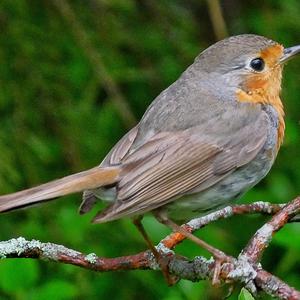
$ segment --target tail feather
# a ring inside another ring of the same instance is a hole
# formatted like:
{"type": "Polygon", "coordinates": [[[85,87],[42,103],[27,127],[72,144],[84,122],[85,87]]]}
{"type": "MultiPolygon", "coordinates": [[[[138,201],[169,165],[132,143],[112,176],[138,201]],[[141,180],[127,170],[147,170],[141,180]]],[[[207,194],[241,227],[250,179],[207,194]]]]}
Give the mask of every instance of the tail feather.
{"type": "Polygon", "coordinates": [[[22,191],[7,195],[0,196],[0,212],[4,212],[26,206],[43,201],[49,200],[55,198],[69,194],[80,192],[84,190],[94,189],[103,186],[110,185],[116,183],[121,169],[117,167],[101,168],[97,167],[89,170],[85,171],[61,178],[39,186],[22,191]]]}

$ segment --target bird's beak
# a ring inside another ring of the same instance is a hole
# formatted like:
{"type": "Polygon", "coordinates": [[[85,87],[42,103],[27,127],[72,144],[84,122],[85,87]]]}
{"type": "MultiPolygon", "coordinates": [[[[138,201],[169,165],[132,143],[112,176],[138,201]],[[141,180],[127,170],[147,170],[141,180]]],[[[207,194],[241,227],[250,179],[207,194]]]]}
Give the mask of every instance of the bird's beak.
{"type": "Polygon", "coordinates": [[[298,46],[288,47],[290,48],[285,48],[283,52],[283,55],[280,60],[280,64],[282,64],[286,62],[294,56],[298,54],[299,52],[300,54],[300,45],[296,45],[298,46]]]}

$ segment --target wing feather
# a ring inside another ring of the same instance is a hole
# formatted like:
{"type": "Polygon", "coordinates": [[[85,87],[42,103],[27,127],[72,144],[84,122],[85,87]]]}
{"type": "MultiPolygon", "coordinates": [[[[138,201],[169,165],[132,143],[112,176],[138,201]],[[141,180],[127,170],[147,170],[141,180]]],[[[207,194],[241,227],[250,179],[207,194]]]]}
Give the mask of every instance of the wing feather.
{"type": "Polygon", "coordinates": [[[238,127],[235,119],[235,127],[232,131],[222,128],[224,120],[218,118],[212,128],[197,126],[185,130],[173,132],[165,132],[155,135],[147,142],[125,156],[122,162],[122,170],[117,187],[117,200],[105,210],[95,217],[95,222],[103,222],[120,218],[126,216],[131,216],[145,213],[171,202],[183,195],[192,194],[195,190],[198,192],[208,188],[239,168],[248,163],[256,156],[265,144],[268,134],[269,122],[265,113],[259,113],[253,122],[244,122],[238,127]],[[219,126],[222,130],[222,134],[217,130],[219,126]]]}

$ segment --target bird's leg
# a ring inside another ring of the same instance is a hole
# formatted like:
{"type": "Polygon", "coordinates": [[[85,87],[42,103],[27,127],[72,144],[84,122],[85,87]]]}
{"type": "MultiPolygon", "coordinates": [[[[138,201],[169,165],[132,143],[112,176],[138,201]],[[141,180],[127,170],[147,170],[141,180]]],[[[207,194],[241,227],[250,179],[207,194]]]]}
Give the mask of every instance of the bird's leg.
{"type": "Polygon", "coordinates": [[[187,238],[200,246],[208,251],[208,252],[212,254],[215,260],[215,264],[212,282],[215,285],[220,283],[219,276],[221,271],[221,267],[224,262],[228,262],[229,258],[225,253],[215,248],[186,230],[184,227],[180,226],[171,220],[165,215],[163,211],[159,210],[156,210],[154,214],[157,220],[161,223],[172,229],[174,232],[178,232],[185,236],[187,238]]]}
{"type": "Polygon", "coordinates": [[[143,237],[147,245],[151,251],[160,267],[166,281],[169,286],[174,285],[178,280],[176,277],[172,276],[169,272],[168,266],[168,262],[157,250],[153,244],[146,231],[141,221],[143,217],[142,216],[138,216],[138,217],[133,218],[133,222],[136,227],[143,237]]]}
{"type": "Polygon", "coordinates": [[[147,245],[153,254],[157,261],[161,257],[160,253],[157,250],[150,239],[141,221],[143,217],[142,216],[138,216],[138,217],[133,218],[133,222],[136,227],[143,237],[147,245]]]}

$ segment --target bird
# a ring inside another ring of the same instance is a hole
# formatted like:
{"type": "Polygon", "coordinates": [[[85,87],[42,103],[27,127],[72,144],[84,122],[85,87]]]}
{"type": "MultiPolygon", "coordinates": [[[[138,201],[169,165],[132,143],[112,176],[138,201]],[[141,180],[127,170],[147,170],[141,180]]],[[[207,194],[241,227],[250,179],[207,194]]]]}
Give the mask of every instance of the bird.
{"type": "Polygon", "coordinates": [[[268,38],[253,34],[241,34],[218,41],[199,54],[194,61],[180,76],[177,80],[157,96],[147,109],[139,123],[126,134],[110,151],[99,166],[35,187],[8,195],[0,196],[0,212],[6,212],[66,195],[83,191],[83,200],[79,209],[80,215],[90,211],[99,199],[107,203],[106,208],[94,216],[93,223],[103,223],[126,217],[136,219],[151,211],[158,220],[170,220],[177,224],[234,202],[266,176],[273,164],[284,138],[285,125],[283,104],[280,98],[283,66],[286,62],[300,52],[300,45],[286,48],[279,43],[268,38]]]}

